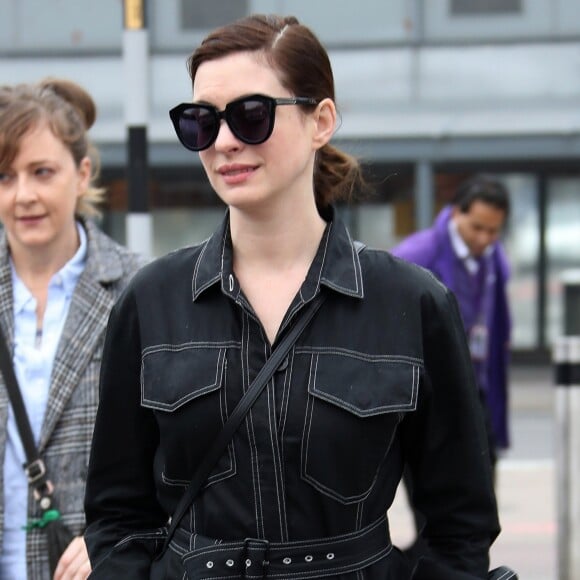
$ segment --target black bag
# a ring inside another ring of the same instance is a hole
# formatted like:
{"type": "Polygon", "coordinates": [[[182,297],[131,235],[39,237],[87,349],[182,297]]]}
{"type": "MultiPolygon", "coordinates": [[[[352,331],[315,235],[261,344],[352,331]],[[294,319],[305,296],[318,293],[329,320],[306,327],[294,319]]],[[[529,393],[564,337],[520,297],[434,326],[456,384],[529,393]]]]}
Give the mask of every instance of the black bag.
{"type": "Polygon", "coordinates": [[[26,529],[37,528],[44,529],[47,537],[47,541],[50,571],[53,576],[61,556],[75,536],[62,520],[60,512],[55,507],[51,498],[51,507],[45,510],[41,508],[42,513],[42,517],[38,520],[29,523],[26,529]]]}
{"type": "Polygon", "coordinates": [[[70,529],[63,523],[61,519],[58,519],[49,523],[46,528],[50,567],[52,576],[54,573],[60,558],[75,536],[70,529]]]}
{"type": "Polygon", "coordinates": [[[500,567],[495,569],[489,572],[488,576],[488,580],[518,580],[518,576],[514,571],[509,568],[505,566],[500,567]]]}
{"type": "Polygon", "coordinates": [[[45,465],[38,452],[26,410],[14,371],[10,355],[3,335],[0,328],[0,368],[13,409],[18,429],[23,445],[27,461],[24,467],[29,483],[42,514],[40,519],[29,522],[26,529],[39,528],[44,529],[47,535],[48,551],[51,576],[53,575],[61,555],[75,536],[62,520],[53,498],[54,487],[48,478],[45,465]]]}
{"type": "MultiPolygon", "coordinates": [[[[419,559],[410,580],[477,580],[472,574],[453,570],[444,564],[435,561],[428,557],[423,557],[419,559]]],[[[487,580],[518,580],[517,574],[507,567],[503,566],[488,572],[487,580]]]]}

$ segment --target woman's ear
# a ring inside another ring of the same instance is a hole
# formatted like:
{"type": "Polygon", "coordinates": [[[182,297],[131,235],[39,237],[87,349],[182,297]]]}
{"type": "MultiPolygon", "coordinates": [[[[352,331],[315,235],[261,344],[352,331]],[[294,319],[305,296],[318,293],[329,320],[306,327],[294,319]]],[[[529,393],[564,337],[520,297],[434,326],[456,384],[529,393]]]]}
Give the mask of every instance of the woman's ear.
{"type": "Polygon", "coordinates": [[[78,182],[77,195],[80,199],[86,192],[90,184],[92,168],[92,164],[90,158],[87,156],[82,159],[79,165],[78,170],[78,182]]]}
{"type": "Polygon", "coordinates": [[[318,150],[329,142],[333,135],[336,127],[336,118],[337,116],[336,107],[333,100],[329,98],[325,98],[318,104],[315,113],[314,111],[315,131],[313,137],[313,146],[315,150],[318,150]]]}

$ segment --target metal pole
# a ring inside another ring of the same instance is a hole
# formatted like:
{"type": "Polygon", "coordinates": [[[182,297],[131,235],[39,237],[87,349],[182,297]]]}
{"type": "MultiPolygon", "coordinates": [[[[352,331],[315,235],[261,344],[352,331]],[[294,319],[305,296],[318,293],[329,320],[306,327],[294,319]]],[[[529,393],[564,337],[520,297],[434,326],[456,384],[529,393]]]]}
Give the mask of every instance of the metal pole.
{"type": "Polygon", "coordinates": [[[434,195],[433,170],[432,165],[428,160],[420,160],[416,162],[415,171],[415,229],[419,230],[424,229],[430,226],[433,219],[434,195]]]}
{"type": "Polygon", "coordinates": [[[580,502],[580,319],[580,271],[573,270],[563,273],[562,278],[564,289],[564,324],[565,336],[560,337],[555,341],[553,357],[556,373],[556,455],[558,530],[557,534],[558,558],[558,580],[576,580],[580,578],[580,502]]]}
{"type": "Polygon", "coordinates": [[[561,279],[563,287],[564,307],[564,334],[569,336],[573,335],[580,336],[580,269],[567,269],[562,272],[561,279]]]}
{"type": "Polygon", "coordinates": [[[124,17],[123,54],[125,86],[125,118],[127,129],[128,155],[128,211],[126,221],[126,242],[128,247],[147,256],[152,256],[152,222],[148,206],[149,186],[147,132],[149,96],[149,45],[146,24],[146,11],[145,0],[124,0],[124,17]]]}
{"type": "Polygon", "coordinates": [[[413,0],[410,5],[409,21],[412,27],[411,32],[411,39],[410,84],[411,90],[410,95],[411,99],[414,103],[420,100],[421,96],[421,47],[424,40],[424,0],[413,0]]]}
{"type": "Polygon", "coordinates": [[[555,403],[556,423],[557,427],[555,441],[557,497],[557,558],[558,580],[573,580],[570,574],[570,546],[568,542],[570,525],[570,521],[568,507],[570,491],[570,481],[568,469],[568,458],[570,454],[570,435],[569,431],[570,421],[568,400],[570,379],[569,366],[569,350],[568,337],[561,336],[556,339],[553,348],[553,361],[555,373],[555,384],[556,388],[555,403]]]}
{"type": "Polygon", "coordinates": [[[570,337],[569,355],[570,369],[569,419],[570,423],[569,432],[570,436],[569,455],[569,472],[570,476],[569,495],[569,511],[571,520],[569,528],[569,536],[568,540],[570,555],[570,577],[576,579],[580,578],[580,420],[580,336],[570,337]]]}

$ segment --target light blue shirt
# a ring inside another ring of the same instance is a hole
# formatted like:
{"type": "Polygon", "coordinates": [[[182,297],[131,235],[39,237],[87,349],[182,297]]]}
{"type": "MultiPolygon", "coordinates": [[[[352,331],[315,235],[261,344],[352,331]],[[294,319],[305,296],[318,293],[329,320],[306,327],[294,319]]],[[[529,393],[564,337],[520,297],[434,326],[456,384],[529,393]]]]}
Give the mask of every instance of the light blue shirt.
{"type": "MultiPolygon", "coordinates": [[[[83,226],[77,224],[80,241],[80,246],[76,253],[50,280],[41,333],[37,333],[36,314],[36,300],[20,279],[12,265],[12,281],[14,301],[14,337],[15,342],[13,364],[37,446],[49,396],[50,381],[55,355],[70,305],[73,292],[85,265],[87,249],[87,238],[83,226]]],[[[26,459],[13,412],[10,406],[7,427],[7,439],[3,470],[4,478],[4,515],[3,544],[0,556],[0,579],[5,580],[26,579],[26,531],[22,528],[27,524],[28,510],[28,483],[23,468],[26,459]]]]}

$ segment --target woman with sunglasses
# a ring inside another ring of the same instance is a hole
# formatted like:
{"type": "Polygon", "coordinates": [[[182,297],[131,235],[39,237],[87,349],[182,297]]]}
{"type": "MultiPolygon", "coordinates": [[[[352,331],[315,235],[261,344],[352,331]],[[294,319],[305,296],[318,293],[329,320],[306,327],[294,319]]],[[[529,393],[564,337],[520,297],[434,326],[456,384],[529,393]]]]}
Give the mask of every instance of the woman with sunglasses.
{"type": "Polygon", "coordinates": [[[0,87],[0,218],[3,228],[0,241],[0,324],[9,360],[3,359],[0,378],[0,457],[2,461],[1,479],[0,574],[1,579],[57,580],[86,578],[91,568],[82,534],[85,527],[83,503],[91,438],[98,399],[98,378],[106,325],[111,307],[143,260],[117,244],[98,229],[94,221],[105,191],[94,184],[98,173],[98,153],[89,142],[88,131],[97,117],[93,98],[78,84],[62,79],[46,79],[37,83],[0,87]],[[47,505],[60,511],[62,520],[74,537],[58,561],[52,575],[46,525],[54,511],[40,517],[47,505]],[[36,447],[42,462],[29,463],[14,409],[7,385],[12,366],[36,447]]]}
{"type": "Polygon", "coordinates": [[[102,396],[96,424],[86,495],[87,541],[95,578],[338,578],[342,579],[475,578],[487,577],[489,547],[499,530],[483,424],[460,318],[453,296],[424,270],[353,242],[332,206],[360,188],[362,181],[358,162],[330,145],[337,121],[332,71],[327,53],[310,30],[293,18],[254,15],[212,32],[188,60],[194,100],[171,109],[170,116],[182,145],[198,153],[212,187],[227,207],[224,221],[215,234],[199,246],[179,250],[142,269],[112,312],[103,357],[102,396]],[[250,408],[183,516],[175,510],[191,479],[228,418],[274,350],[291,334],[313,301],[320,306],[250,408]],[[422,533],[432,553],[412,572],[403,554],[390,544],[387,514],[406,464],[415,482],[413,501],[427,521],[422,533]],[[163,552],[170,517],[176,529],[163,552]]]}

